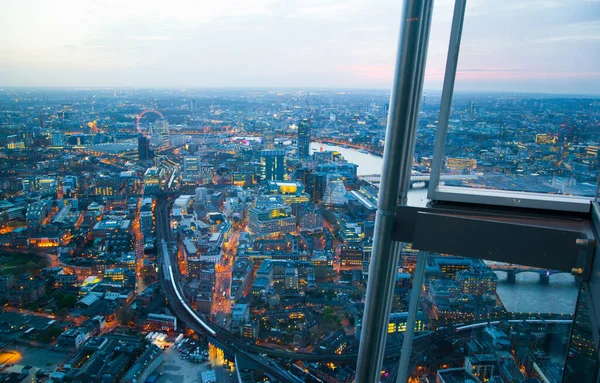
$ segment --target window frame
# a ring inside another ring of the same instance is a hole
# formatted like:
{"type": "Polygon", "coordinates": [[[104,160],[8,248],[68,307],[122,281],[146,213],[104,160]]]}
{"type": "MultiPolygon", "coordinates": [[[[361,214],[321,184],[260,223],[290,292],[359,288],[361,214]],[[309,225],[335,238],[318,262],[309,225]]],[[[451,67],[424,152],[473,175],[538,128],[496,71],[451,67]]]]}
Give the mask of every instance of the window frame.
{"type": "Polygon", "coordinates": [[[428,188],[428,199],[432,201],[443,201],[525,208],[585,213],[591,211],[591,201],[598,199],[600,191],[597,186],[595,197],[585,197],[537,193],[533,192],[486,189],[477,189],[462,187],[451,187],[439,184],[444,161],[445,149],[455,83],[467,0],[455,0],[455,6],[453,16],[440,105],[440,109],[432,159],[430,180],[428,188]]]}

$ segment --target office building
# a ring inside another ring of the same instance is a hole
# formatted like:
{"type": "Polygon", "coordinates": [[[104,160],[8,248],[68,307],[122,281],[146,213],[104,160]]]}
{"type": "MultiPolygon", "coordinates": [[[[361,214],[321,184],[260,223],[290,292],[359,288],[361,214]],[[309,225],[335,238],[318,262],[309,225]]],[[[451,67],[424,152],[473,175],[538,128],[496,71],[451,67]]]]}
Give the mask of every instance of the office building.
{"type": "Polygon", "coordinates": [[[290,204],[308,202],[310,198],[308,194],[304,192],[304,186],[301,182],[295,181],[272,181],[270,180],[266,182],[265,189],[265,195],[277,195],[281,196],[283,200],[286,204],[290,204]]]}
{"type": "Polygon", "coordinates": [[[169,331],[177,331],[177,318],[173,316],[169,315],[159,314],[153,313],[149,313],[147,317],[146,323],[150,330],[169,331]]]}
{"type": "Polygon", "coordinates": [[[163,183],[164,171],[161,167],[154,166],[147,169],[144,175],[144,194],[151,194],[160,191],[162,183],[163,183]]]}
{"type": "Polygon", "coordinates": [[[200,174],[201,166],[201,157],[198,155],[185,155],[183,158],[183,168],[184,176],[191,177],[195,176],[200,174]]]}
{"type": "Polygon", "coordinates": [[[28,192],[32,192],[53,193],[57,191],[58,185],[58,181],[55,177],[45,176],[31,176],[27,177],[22,177],[22,187],[24,191],[28,192]]]}
{"type": "Polygon", "coordinates": [[[462,286],[464,294],[469,294],[478,297],[483,296],[481,295],[495,296],[496,292],[496,287],[498,278],[492,270],[485,268],[476,268],[478,269],[463,270],[456,273],[456,279],[462,286]]]}
{"type": "MultiPolygon", "coordinates": [[[[405,332],[407,324],[408,316],[408,312],[400,312],[398,313],[390,313],[390,319],[388,325],[388,333],[405,332]]],[[[419,332],[426,331],[426,320],[425,316],[422,311],[417,312],[417,316],[414,327],[415,332],[419,332]]]]}
{"type": "Polygon", "coordinates": [[[118,193],[119,187],[119,179],[115,177],[109,175],[101,174],[94,180],[94,186],[93,190],[96,195],[108,196],[112,196],[118,193]]]}
{"type": "Polygon", "coordinates": [[[300,231],[311,232],[317,232],[323,230],[323,215],[320,209],[316,208],[312,203],[308,203],[298,205],[297,213],[298,221],[297,225],[300,231]]]}
{"type": "Polygon", "coordinates": [[[348,162],[330,162],[323,164],[318,164],[315,169],[315,173],[326,174],[324,175],[332,174],[341,176],[345,183],[348,188],[356,188],[358,180],[357,174],[358,168],[357,164],[352,163],[348,162]]]}
{"type": "Polygon", "coordinates": [[[249,222],[248,227],[250,232],[258,238],[282,236],[286,234],[295,232],[296,224],[296,218],[292,213],[291,207],[283,203],[282,201],[272,197],[273,199],[257,201],[256,206],[249,210],[249,222]]]}
{"type": "Polygon", "coordinates": [[[153,215],[152,211],[140,211],[140,229],[143,235],[146,236],[151,235],[153,231],[154,226],[154,222],[153,215]]]}
{"type": "Polygon", "coordinates": [[[341,206],[347,204],[346,188],[343,177],[339,174],[327,174],[326,179],[326,185],[322,200],[323,204],[330,206],[341,206]]]}
{"type": "Polygon", "coordinates": [[[31,229],[39,229],[42,225],[51,210],[51,201],[47,200],[30,203],[27,209],[26,216],[27,227],[31,229]]]}
{"type": "Polygon", "coordinates": [[[298,268],[294,267],[286,267],[285,270],[285,289],[292,290],[297,290],[298,288],[299,277],[298,276],[298,268]]]}
{"type": "Polygon", "coordinates": [[[52,145],[58,147],[62,147],[66,145],[67,143],[67,139],[65,134],[57,131],[52,133],[52,145]]]}
{"type": "Polygon", "coordinates": [[[342,267],[353,268],[362,270],[363,258],[363,248],[359,242],[352,242],[348,243],[345,243],[341,245],[340,259],[342,267]]]}
{"type": "Polygon", "coordinates": [[[260,159],[261,169],[261,180],[284,180],[286,171],[285,170],[285,149],[268,149],[261,151],[260,159]]]}
{"type": "Polygon", "coordinates": [[[482,381],[464,368],[449,368],[451,369],[438,370],[436,377],[436,383],[481,383],[482,381]]]}
{"type": "Polygon", "coordinates": [[[310,156],[311,127],[311,121],[308,119],[302,119],[298,125],[298,135],[297,139],[298,153],[299,158],[305,158],[310,156]]]}
{"type": "Polygon", "coordinates": [[[138,155],[140,160],[148,160],[153,158],[153,154],[150,148],[150,142],[149,138],[143,135],[139,137],[138,138],[138,155]]]}

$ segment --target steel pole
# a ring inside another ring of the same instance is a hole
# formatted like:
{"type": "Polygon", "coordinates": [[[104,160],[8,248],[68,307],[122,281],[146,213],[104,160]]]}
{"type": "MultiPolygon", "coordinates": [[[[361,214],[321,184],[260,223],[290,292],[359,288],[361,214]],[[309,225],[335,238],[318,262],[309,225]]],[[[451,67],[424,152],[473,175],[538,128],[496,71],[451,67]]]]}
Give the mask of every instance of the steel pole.
{"type": "Polygon", "coordinates": [[[412,347],[412,342],[414,338],[414,329],[416,321],[416,314],[418,310],[418,304],[421,298],[420,296],[421,288],[423,281],[427,257],[427,253],[421,250],[418,255],[417,264],[415,269],[413,282],[409,306],[409,312],[403,342],[398,371],[398,375],[396,383],[403,383],[407,382],[408,374],[408,370],[412,347]]]}
{"type": "Polygon", "coordinates": [[[466,5],[466,0],[455,0],[455,3],[452,22],[445,73],[444,77],[436,137],[434,143],[434,151],[431,168],[428,192],[428,198],[431,200],[435,199],[435,192],[439,185],[444,157],[446,138],[451,108],[457,69],[466,5]]]}
{"type": "Polygon", "coordinates": [[[356,383],[376,383],[380,381],[380,375],[383,359],[394,285],[401,244],[392,240],[395,211],[398,204],[406,204],[406,197],[409,189],[419,109],[421,98],[433,0],[405,0],[403,7],[394,79],[390,100],[390,108],[387,124],[383,166],[374,234],[373,251],[369,271],[369,278],[366,295],[366,301],[361,333],[356,376],[356,383]]]}

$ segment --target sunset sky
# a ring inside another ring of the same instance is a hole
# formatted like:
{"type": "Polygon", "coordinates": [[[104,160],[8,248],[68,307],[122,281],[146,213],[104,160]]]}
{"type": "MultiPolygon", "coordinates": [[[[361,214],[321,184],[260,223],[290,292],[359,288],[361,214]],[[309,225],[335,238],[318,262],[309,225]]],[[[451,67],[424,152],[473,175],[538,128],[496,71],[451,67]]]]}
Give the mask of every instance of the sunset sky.
{"type": "MultiPolygon", "coordinates": [[[[0,86],[117,87],[276,87],[390,88],[402,2],[373,0],[289,1],[260,0],[210,1],[175,0],[166,1],[122,0],[5,0],[0,3],[0,86]]],[[[460,90],[600,94],[600,0],[468,0],[456,88],[460,90]]],[[[452,0],[435,0],[425,88],[429,90],[440,90],[443,76],[453,4],[452,0]]]]}

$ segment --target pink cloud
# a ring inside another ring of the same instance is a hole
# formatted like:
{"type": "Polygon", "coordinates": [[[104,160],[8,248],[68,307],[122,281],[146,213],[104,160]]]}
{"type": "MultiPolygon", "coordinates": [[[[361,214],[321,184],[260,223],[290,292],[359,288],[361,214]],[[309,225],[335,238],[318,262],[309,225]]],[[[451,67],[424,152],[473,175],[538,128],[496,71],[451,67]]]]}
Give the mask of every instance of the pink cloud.
{"type": "MultiPolygon", "coordinates": [[[[394,65],[390,64],[376,64],[374,65],[357,65],[341,68],[342,71],[359,78],[374,81],[391,81],[393,76],[394,69],[394,65]]],[[[443,79],[444,71],[437,69],[430,69],[426,71],[425,75],[427,79],[443,79]]]]}
{"type": "MultiPolygon", "coordinates": [[[[487,69],[481,68],[463,69],[457,71],[457,82],[464,81],[492,81],[525,80],[546,79],[550,80],[559,79],[600,79],[600,72],[572,72],[550,71],[535,71],[491,68],[487,69]]],[[[355,65],[341,68],[341,73],[347,73],[355,79],[363,80],[371,82],[391,82],[393,77],[394,65],[372,64],[374,65],[355,65]]],[[[435,68],[437,69],[428,69],[425,74],[427,80],[442,80],[444,76],[444,70],[435,68]]]]}
{"type": "Polygon", "coordinates": [[[569,72],[551,71],[553,72],[539,71],[513,70],[498,69],[466,69],[457,71],[457,80],[485,80],[489,81],[512,80],[549,79],[596,79],[600,78],[600,72],[569,72]]]}

